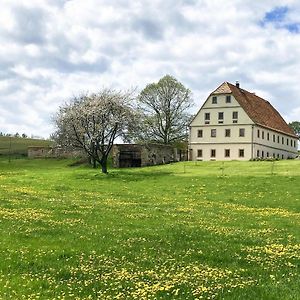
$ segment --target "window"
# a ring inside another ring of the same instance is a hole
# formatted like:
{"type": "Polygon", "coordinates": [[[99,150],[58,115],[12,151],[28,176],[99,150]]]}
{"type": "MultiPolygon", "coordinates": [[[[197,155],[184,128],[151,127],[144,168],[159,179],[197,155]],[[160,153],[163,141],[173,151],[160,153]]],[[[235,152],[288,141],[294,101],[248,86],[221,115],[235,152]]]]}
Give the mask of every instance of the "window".
{"type": "Polygon", "coordinates": [[[262,139],[264,139],[264,131],[262,131],[262,139]]]}
{"type": "Polygon", "coordinates": [[[212,104],[217,104],[217,96],[213,96],[212,99],[212,104]]]}
{"type": "Polygon", "coordinates": [[[245,129],[244,128],[240,128],[239,131],[239,135],[240,137],[244,137],[245,135],[245,129]]]}
{"type": "Polygon", "coordinates": [[[280,138],[281,137],[277,136],[277,143],[280,143],[280,138]]]}
{"type": "Polygon", "coordinates": [[[203,136],[203,130],[198,130],[198,138],[202,138],[203,136]]]}
{"type": "Polygon", "coordinates": [[[257,138],[260,138],[260,130],[258,128],[257,133],[257,138]]]}
{"type": "Polygon", "coordinates": [[[289,141],[287,137],[287,145],[289,145],[289,141]]]}
{"type": "Polygon", "coordinates": [[[284,155],[282,155],[282,159],[284,159],[284,155]]]}
{"type": "Polygon", "coordinates": [[[202,157],[202,149],[198,149],[197,152],[197,157],[202,157]]]}
{"type": "Polygon", "coordinates": [[[267,152],[267,157],[269,157],[269,152],[267,152]]]}
{"type": "Polygon", "coordinates": [[[291,148],[293,146],[293,142],[291,138],[290,143],[291,148]]]}
{"type": "Polygon", "coordinates": [[[231,97],[232,96],[228,95],[226,97],[226,103],[231,103],[231,97]]]}
{"type": "Polygon", "coordinates": [[[270,134],[268,133],[267,133],[267,138],[268,142],[270,138],[270,134]]]}
{"type": "Polygon", "coordinates": [[[275,158],[275,153],[273,153],[273,158],[275,158]]]}
{"type": "Polygon", "coordinates": [[[238,119],[238,112],[236,111],[235,110],[232,114],[232,118],[234,119],[238,119]]]}
{"type": "Polygon", "coordinates": [[[231,130],[229,129],[225,129],[225,137],[230,137],[231,134],[231,130]]]}
{"type": "Polygon", "coordinates": [[[239,149],[239,157],[244,157],[244,149],[239,149]]]}
{"type": "Polygon", "coordinates": [[[273,141],[275,144],[275,135],[273,133],[273,141]]]}
{"type": "Polygon", "coordinates": [[[282,144],[284,144],[284,137],[282,137],[282,144]]]}
{"type": "Polygon", "coordinates": [[[210,120],[210,113],[205,113],[205,120],[210,120]]]}
{"type": "Polygon", "coordinates": [[[219,112],[218,114],[218,118],[219,120],[223,120],[224,116],[224,113],[223,112],[219,112]]]}
{"type": "Polygon", "coordinates": [[[261,156],[260,155],[260,151],[258,149],[257,151],[257,157],[261,156]]]}
{"type": "Polygon", "coordinates": [[[277,158],[279,159],[279,154],[277,154],[277,158]]]}
{"type": "Polygon", "coordinates": [[[216,137],[216,129],[211,129],[211,137],[216,137]]]}
{"type": "Polygon", "coordinates": [[[264,158],[264,151],[262,151],[262,158],[264,158]]]}
{"type": "Polygon", "coordinates": [[[215,149],[211,149],[211,157],[216,157],[216,150],[215,149]]]}
{"type": "Polygon", "coordinates": [[[225,157],[230,157],[230,149],[225,149],[225,157]]]}
{"type": "Polygon", "coordinates": [[[296,141],[294,139],[294,147],[296,147],[296,141]]]}

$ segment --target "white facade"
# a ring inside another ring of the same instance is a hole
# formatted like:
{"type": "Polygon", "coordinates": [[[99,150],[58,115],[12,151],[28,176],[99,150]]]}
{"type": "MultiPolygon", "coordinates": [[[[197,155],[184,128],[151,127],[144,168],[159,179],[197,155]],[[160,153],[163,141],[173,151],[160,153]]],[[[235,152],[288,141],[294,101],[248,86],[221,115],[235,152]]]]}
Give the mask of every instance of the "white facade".
{"type": "Polygon", "coordinates": [[[189,150],[189,160],[247,160],[259,157],[264,158],[269,157],[273,157],[281,159],[293,158],[297,156],[298,141],[296,137],[273,129],[262,126],[253,122],[238,102],[231,93],[212,93],[206,101],[193,120],[190,125],[189,150]]]}

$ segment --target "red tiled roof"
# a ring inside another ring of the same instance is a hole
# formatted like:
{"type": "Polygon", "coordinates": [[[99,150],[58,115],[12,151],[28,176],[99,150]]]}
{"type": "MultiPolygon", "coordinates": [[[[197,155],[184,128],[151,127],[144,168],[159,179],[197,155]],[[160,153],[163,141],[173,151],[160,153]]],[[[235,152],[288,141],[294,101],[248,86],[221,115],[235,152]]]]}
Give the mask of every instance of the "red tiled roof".
{"type": "Polygon", "coordinates": [[[247,91],[243,89],[239,88],[232,84],[227,82],[225,82],[211,94],[231,93],[248,115],[252,120],[256,124],[290,135],[296,138],[298,138],[293,131],[281,116],[279,112],[267,101],[253,93],[247,91]]]}

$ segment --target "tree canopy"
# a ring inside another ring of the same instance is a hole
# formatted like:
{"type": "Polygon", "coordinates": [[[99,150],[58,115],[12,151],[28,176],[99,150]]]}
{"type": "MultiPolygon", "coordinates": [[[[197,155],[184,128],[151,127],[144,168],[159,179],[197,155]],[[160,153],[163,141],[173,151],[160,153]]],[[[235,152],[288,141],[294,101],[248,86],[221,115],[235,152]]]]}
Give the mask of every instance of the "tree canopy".
{"type": "Polygon", "coordinates": [[[167,144],[183,140],[187,138],[187,127],[191,117],[188,111],[193,104],[191,97],[191,91],[173,77],[167,74],[156,83],[148,84],[142,91],[138,97],[138,106],[141,118],[140,119],[138,130],[135,137],[136,139],[145,141],[162,143],[167,144]]]}
{"type": "Polygon", "coordinates": [[[289,124],[289,125],[293,130],[298,137],[300,138],[300,122],[298,121],[294,121],[290,123],[289,124]]]}
{"type": "Polygon", "coordinates": [[[96,94],[88,95],[84,95],[71,99],[70,102],[60,107],[58,112],[54,119],[56,130],[53,137],[57,144],[63,148],[68,149],[82,149],[89,157],[95,168],[97,164],[101,165],[103,173],[107,173],[107,159],[110,151],[116,138],[125,136],[134,122],[134,113],[131,104],[131,97],[130,93],[118,92],[113,90],[105,89],[96,94]]]}

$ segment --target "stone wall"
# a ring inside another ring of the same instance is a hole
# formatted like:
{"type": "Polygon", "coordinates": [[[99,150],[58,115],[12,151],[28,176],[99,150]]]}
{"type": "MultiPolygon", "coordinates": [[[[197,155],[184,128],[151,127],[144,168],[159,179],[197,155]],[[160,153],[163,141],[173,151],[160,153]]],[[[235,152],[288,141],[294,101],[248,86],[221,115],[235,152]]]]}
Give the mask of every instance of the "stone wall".
{"type": "Polygon", "coordinates": [[[113,166],[118,168],[121,167],[139,167],[155,165],[168,163],[180,160],[176,150],[176,149],[171,146],[167,145],[153,144],[115,144],[112,149],[112,154],[113,166]]]}

